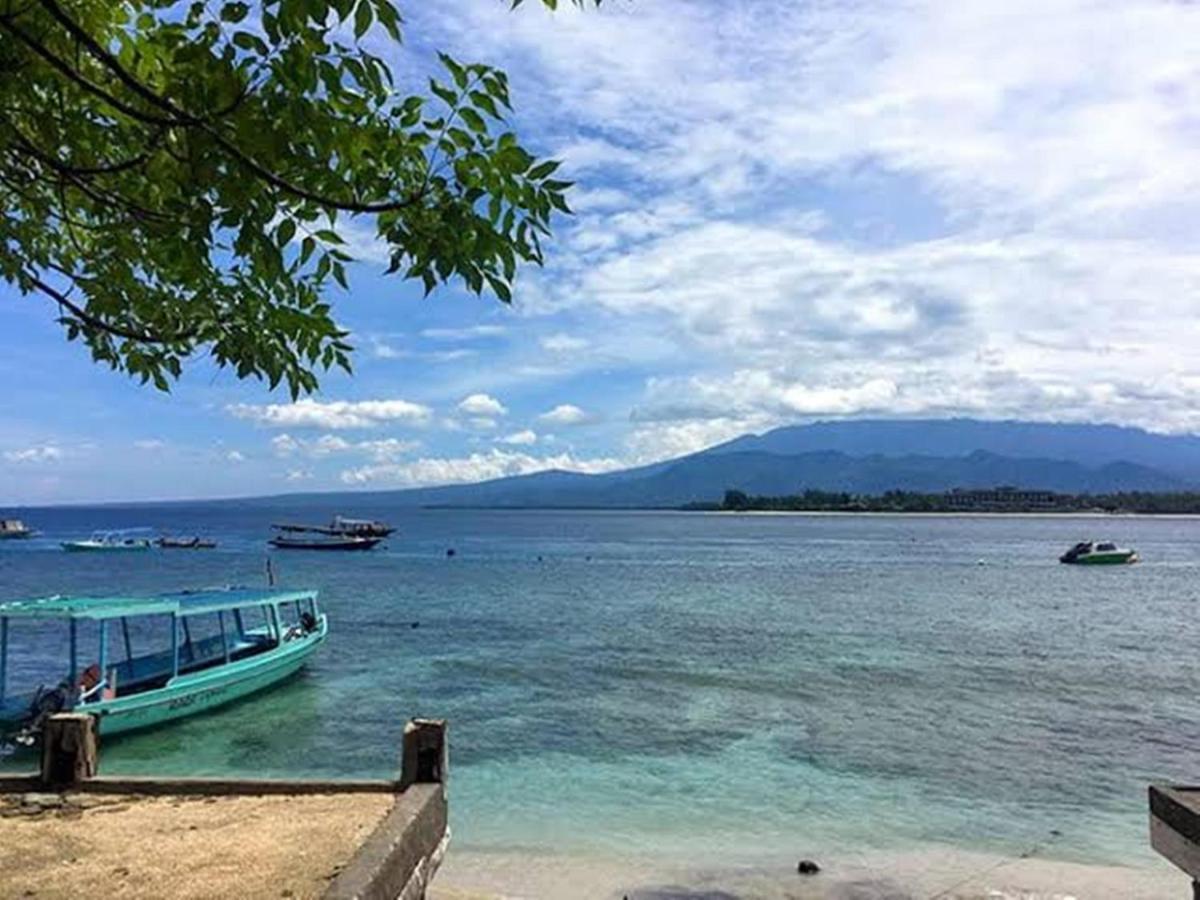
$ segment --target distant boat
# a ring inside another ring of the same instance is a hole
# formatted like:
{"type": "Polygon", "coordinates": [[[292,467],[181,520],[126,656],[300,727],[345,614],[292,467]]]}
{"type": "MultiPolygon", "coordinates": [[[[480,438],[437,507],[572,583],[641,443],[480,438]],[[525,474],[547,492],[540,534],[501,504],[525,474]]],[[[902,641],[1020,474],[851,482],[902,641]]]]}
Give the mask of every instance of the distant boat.
{"type": "Polygon", "coordinates": [[[335,516],[329,528],[336,533],[361,537],[374,537],[385,538],[394,533],[396,529],[381,521],[356,519],[339,516],[335,516]]]}
{"type": "Polygon", "coordinates": [[[198,536],[187,538],[164,536],[157,539],[154,543],[159,547],[165,549],[213,549],[217,547],[217,541],[203,538],[198,536]]]}
{"type": "Polygon", "coordinates": [[[61,542],[62,548],[69,552],[105,552],[142,551],[151,549],[152,543],[148,538],[131,536],[127,531],[96,531],[89,539],[83,540],[61,542]]]}
{"type": "Polygon", "coordinates": [[[17,519],[0,519],[0,540],[7,539],[21,539],[31,537],[35,532],[21,520],[17,519]]]}
{"type": "Polygon", "coordinates": [[[385,538],[394,533],[395,529],[383,522],[375,520],[354,519],[336,515],[327,526],[286,523],[273,524],[272,528],[285,533],[314,533],[335,536],[385,538]]]}
{"type": "Polygon", "coordinates": [[[28,745],[37,742],[45,717],[66,710],[94,715],[101,736],[153,726],[222,705],[273,685],[296,672],[327,637],[327,617],[318,610],[316,591],[260,590],[234,588],[168,594],[147,598],[60,597],[0,603],[0,737],[28,745]],[[17,693],[7,690],[6,671],[10,638],[27,621],[42,635],[48,626],[62,624],[70,649],[52,683],[17,693]],[[169,616],[171,635],[167,646],[133,654],[129,619],[161,620],[169,616]],[[115,625],[123,637],[123,661],[110,660],[115,625]],[[85,635],[92,651],[84,650],[85,635]]]}
{"type": "Polygon", "coordinates": [[[1140,558],[1135,550],[1117,547],[1116,543],[1108,542],[1080,542],[1059,557],[1060,563],[1084,565],[1101,565],[1130,564],[1138,562],[1140,558]]]}
{"type": "Polygon", "coordinates": [[[381,542],[383,538],[357,537],[336,537],[314,538],[293,537],[281,535],[270,539],[269,543],[277,549],[298,550],[333,551],[363,551],[372,549],[381,542]]]}

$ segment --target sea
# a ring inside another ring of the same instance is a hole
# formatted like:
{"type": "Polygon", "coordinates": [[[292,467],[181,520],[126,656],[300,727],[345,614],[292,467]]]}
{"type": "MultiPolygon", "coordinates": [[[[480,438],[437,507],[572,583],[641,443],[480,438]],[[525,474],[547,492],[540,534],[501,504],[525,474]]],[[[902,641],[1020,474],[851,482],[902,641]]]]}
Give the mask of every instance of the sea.
{"type": "MultiPolygon", "coordinates": [[[[135,595],[216,585],[264,585],[272,521],[326,521],[336,513],[385,518],[399,531],[370,553],[271,552],[280,585],[318,589],[331,625],[329,641],[296,679],[232,706],[155,730],[103,742],[102,771],[111,774],[379,777],[396,773],[402,724],[410,717],[447,718],[451,745],[450,786],[455,847],[484,851],[617,856],[624,853],[746,864],[855,850],[890,852],[934,844],[1013,857],[1033,850],[1062,860],[1137,866],[1149,862],[1145,788],[1153,782],[1196,782],[1200,770],[1200,519],[1133,517],[735,514],[672,512],[404,509],[379,500],[308,500],[298,509],[287,500],[21,510],[39,536],[0,544],[0,599],[66,594],[135,595]],[[134,528],[219,540],[217,550],[103,554],[65,554],[58,543],[101,528],[134,528]],[[1075,541],[1107,537],[1142,553],[1139,565],[1089,568],[1059,565],[1056,557],[1075,541]]],[[[11,654],[44,661],[61,652],[62,640],[13,624],[11,654]]],[[[18,753],[0,760],[7,771],[36,765],[18,753]]]]}

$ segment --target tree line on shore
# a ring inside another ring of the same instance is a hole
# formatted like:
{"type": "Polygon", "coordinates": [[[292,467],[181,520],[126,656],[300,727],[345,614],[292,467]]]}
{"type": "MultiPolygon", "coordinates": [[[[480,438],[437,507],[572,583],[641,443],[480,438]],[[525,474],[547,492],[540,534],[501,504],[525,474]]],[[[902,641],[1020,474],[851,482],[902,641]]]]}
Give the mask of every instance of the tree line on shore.
{"type": "Polygon", "coordinates": [[[1006,512],[1079,512],[1094,511],[1151,514],[1200,514],[1200,492],[1183,491],[1167,492],[1145,492],[1141,491],[1075,494],[1016,491],[954,491],[929,493],[903,490],[890,490],[877,495],[807,489],[795,494],[779,496],[750,495],[740,490],[729,489],[720,502],[688,504],[685,508],[694,510],[747,511],[908,512],[952,512],[975,511],[1006,512]]]}

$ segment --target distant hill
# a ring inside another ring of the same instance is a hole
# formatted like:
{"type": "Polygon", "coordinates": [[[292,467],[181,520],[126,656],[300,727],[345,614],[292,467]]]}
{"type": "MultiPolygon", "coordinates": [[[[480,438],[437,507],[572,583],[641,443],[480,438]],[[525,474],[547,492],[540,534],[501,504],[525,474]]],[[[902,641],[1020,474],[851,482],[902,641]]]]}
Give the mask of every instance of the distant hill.
{"type": "Polygon", "coordinates": [[[1039,458],[1074,462],[1090,468],[1122,461],[1158,470],[1192,484],[1200,484],[1200,437],[1193,435],[1160,435],[1136,428],[1110,425],[1069,424],[1011,421],[985,421],[959,418],[951,419],[827,421],[798,426],[781,427],[760,435],[746,435],[705,451],[711,453],[758,451],[787,455],[834,451],[858,457],[877,454],[887,457],[918,455],[957,457],[981,451],[1014,458],[1039,458]]]}
{"type": "MultiPolygon", "coordinates": [[[[695,502],[718,502],[728,488],[770,497],[793,494],[809,488],[875,495],[894,489],[931,493],[958,488],[984,488],[1005,485],[1075,494],[1132,491],[1162,492],[1200,489],[1200,437],[1155,435],[1138,429],[1103,425],[1070,425],[949,419],[945,420],[866,420],[827,422],[780,428],[761,435],[749,435],[681,458],[602,475],[550,471],[477,483],[371,493],[372,499],[390,505],[413,506],[671,508],[695,502]]],[[[281,506],[304,501],[303,495],[260,500],[281,506]]]]}
{"type": "Polygon", "coordinates": [[[477,484],[427,488],[389,493],[388,500],[406,505],[518,507],[593,507],[598,508],[675,507],[694,502],[719,500],[726,489],[735,488],[751,494],[783,495],[811,488],[875,495],[891,489],[931,492],[960,488],[1012,485],[1071,493],[1180,490],[1190,486],[1181,480],[1149,468],[1122,462],[1091,469],[1074,462],[1045,459],[1017,459],[979,451],[960,457],[911,456],[887,457],[878,454],[856,458],[837,451],[787,455],[758,451],[728,452],[691,455],[632,478],[620,473],[594,475],[560,472],[546,472],[477,484]]]}

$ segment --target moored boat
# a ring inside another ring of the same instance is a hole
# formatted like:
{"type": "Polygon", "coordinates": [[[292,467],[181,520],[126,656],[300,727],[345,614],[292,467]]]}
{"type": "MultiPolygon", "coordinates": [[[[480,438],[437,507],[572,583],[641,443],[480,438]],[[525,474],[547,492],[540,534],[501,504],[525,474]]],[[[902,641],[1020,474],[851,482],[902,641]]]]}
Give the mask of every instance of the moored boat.
{"type": "Polygon", "coordinates": [[[164,549],[213,549],[217,547],[217,541],[196,536],[189,538],[163,536],[154,541],[157,546],[164,549]]]}
{"type": "Polygon", "coordinates": [[[330,525],[330,529],[339,534],[363,537],[374,537],[385,538],[394,533],[395,529],[381,521],[356,519],[339,516],[335,516],[330,525]]]}
{"type": "Polygon", "coordinates": [[[338,537],[353,537],[386,538],[395,532],[394,528],[381,521],[374,520],[354,519],[336,515],[327,526],[290,523],[278,523],[271,525],[275,530],[285,533],[312,533],[338,537]]]}
{"type": "Polygon", "coordinates": [[[29,528],[21,519],[0,519],[0,540],[9,539],[21,539],[31,537],[34,533],[33,529],[29,528]]]}
{"type": "Polygon", "coordinates": [[[36,742],[45,717],[65,709],[94,715],[103,736],[154,726],[231,702],[272,685],[296,672],[327,637],[327,617],[317,609],[317,591],[232,588],[160,595],[155,597],[60,597],[0,603],[0,737],[27,744],[36,742]],[[27,622],[44,632],[46,623],[62,623],[68,635],[68,657],[51,676],[49,683],[19,694],[8,690],[6,677],[12,636],[27,622]],[[129,622],[141,619],[152,624],[139,629],[139,638],[157,622],[160,628],[165,616],[170,620],[166,647],[134,655],[129,622]],[[93,656],[83,648],[95,647],[93,656]]]}
{"type": "Polygon", "coordinates": [[[1131,564],[1139,561],[1139,555],[1135,550],[1119,547],[1113,542],[1080,542],[1071,548],[1059,558],[1061,563],[1083,565],[1100,565],[1131,564]]]}
{"type": "Polygon", "coordinates": [[[293,537],[285,535],[279,535],[269,540],[270,545],[278,549],[328,551],[362,551],[371,549],[381,542],[383,538],[357,537],[335,537],[315,538],[293,537]]]}
{"type": "Polygon", "coordinates": [[[61,547],[65,550],[71,552],[102,552],[141,551],[151,549],[152,544],[149,538],[135,536],[129,533],[137,529],[129,530],[101,531],[94,532],[90,538],[84,540],[66,541],[61,542],[61,547]]]}

